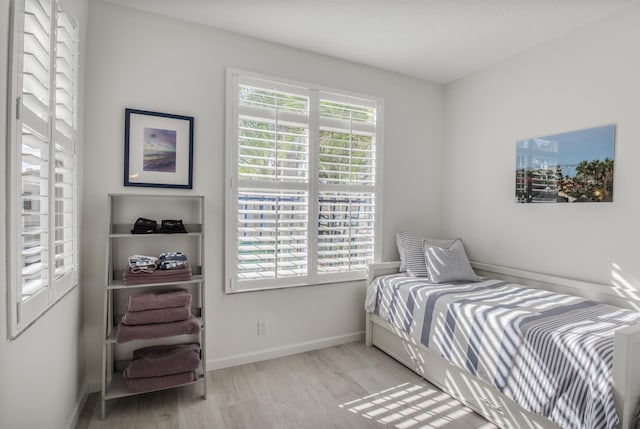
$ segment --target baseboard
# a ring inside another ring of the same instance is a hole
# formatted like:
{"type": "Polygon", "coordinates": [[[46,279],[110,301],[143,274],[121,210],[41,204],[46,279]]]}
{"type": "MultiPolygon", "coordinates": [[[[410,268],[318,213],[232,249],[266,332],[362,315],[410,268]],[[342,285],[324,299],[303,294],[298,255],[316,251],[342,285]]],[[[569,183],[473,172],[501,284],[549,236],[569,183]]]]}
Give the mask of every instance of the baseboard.
{"type": "Polygon", "coordinates": [[[101,381],[99,378],[88,383],[88,388],[87,386],[88,393],[93,393],[100,392],[101,390],[101,381]]]}
{"type": "Polygon", "coordinates": [[[216,359],[208,360],[207,365],[208,371],[236,366],[291,355],[352,342],[364,340],[364,330],[358,332],[299,343],[242,354],[235,355],[216,359]]]}
{"type": "Polygon", "coordinates": [[[70,429],[74,429],[76,427],[77,423],[86,401],[89,393],[89,384],[83,383],[83,387],[78,398],[70,419],[66,427],[70,429]]]}

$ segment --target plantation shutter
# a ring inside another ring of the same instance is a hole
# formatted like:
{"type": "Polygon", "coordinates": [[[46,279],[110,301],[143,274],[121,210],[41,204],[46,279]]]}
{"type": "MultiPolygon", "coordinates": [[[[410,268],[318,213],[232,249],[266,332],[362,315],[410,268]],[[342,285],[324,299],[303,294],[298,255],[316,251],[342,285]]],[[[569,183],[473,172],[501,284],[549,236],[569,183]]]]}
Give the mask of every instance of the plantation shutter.
{"type": "Polygon", "coordinates": [[[227,223],[227,291],[270,288],[331,282],[365,277],[367,265],[376,260],[376,247],[377,166],[377,122],[378,102],[240,74],[229,74],[229,91],[231,98],[227,142],[227,174],[229,179],[227,223]]]}
{"type": "Polygon", "coordinates": [[[22,103],[20,115],[22,122],[21,151],[17,166],[21,166],[22,212],[22,225],[19,246],[21,250],[21,266],[22,302],[40,293],[45,293],[49,285],[49,248],[48,243],[49,213],[50,136],[51,106],[52,102],[51,91],[53,77],[51,52],[52,38],[52,3],[46,0],[26,0],[24,6],[24,46],[22,74],[22,103]]]}
{"type": "Polygon", "coordinates": [[[14,214],[10,216],[12,234],[9,251],[11,262],[11,327],[13,336],[77,282],[76,159],[76,116],[78,29],[59,2],[48,0],[26,0],[16,3],[14,19],[13,84],[12,89],[15,99],[15,124],[12,128],[11,141],[10,181],[12,185],[10,192],[14,214]]]}
{"type": "Polygon", "coordinates": [[[76,283],[77,252],[76,183],[76,138],[77,50],[78,30],[66,13],[58,7],[56,23],[57,45],[56,53],[55,120],[55,128],[53,133],[54,147],[54,223],[53,229],[54,269],[54,279],[57,288],[63,290],[76,283]]]}
{"type": "Polygon", "coordinates": [[[375,230],[376,125],[376,109],[374,103],[366,103],[362,100],[352,100],[332,94],[322,93],[320,97],[319,179],[318,273],[325,273],[366,270],[368,264],[374,262],[375,230]]]}
{"type": "Polygon", "coordinates": [[[264,83],[246,79],[239,84],[238,95],[237,177],[238,181],[237,204],[237,270],[238,280],[262,280],[306,276],[307,272],[308,223],[309,143],[309,98],[286,86],[274,87],[265,87],[264,83]]]}

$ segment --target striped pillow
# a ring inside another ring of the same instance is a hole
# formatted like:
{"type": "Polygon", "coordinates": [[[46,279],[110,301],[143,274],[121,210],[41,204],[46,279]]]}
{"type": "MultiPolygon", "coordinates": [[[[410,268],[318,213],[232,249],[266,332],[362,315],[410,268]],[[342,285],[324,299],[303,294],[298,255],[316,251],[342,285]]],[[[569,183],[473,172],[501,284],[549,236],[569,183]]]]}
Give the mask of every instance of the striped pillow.
{"type": "Polygon", "coordinates": [[[405,232],[396,233],[396,242],[400,258],[400,272],[407,272],[410,276],[417,277],[428,277],[427,261],[425,255],[425,245],[433,245],[445,247],[451,246],[457,239],[432,239],[418,236],[405,232]]]}
{"type": "Polygon", "coordinates": [[[419,237],[406,232],[401,232],[396,234],[396,242],[400,256],[401,263],[400,270],[401,272],[406,271],[410,276],[417,277],[428,277],[428,274],[424,250],[424,244],[425,238],[419,237]]]}

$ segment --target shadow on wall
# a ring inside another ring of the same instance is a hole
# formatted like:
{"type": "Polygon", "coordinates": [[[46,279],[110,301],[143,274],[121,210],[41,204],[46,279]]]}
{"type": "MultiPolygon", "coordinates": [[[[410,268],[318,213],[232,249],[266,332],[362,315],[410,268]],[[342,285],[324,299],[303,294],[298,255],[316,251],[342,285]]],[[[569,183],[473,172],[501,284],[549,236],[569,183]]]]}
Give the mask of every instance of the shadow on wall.
{"type": "Polygon", "coordinates": [[[640,282],[632,276],[624,273],[622,268],[616,262],[612,263],[611,276],[611,281],[613,292],[630,303],[629,304],[635,311],[640,311],[640,294],[638,290],[640,282]]]}

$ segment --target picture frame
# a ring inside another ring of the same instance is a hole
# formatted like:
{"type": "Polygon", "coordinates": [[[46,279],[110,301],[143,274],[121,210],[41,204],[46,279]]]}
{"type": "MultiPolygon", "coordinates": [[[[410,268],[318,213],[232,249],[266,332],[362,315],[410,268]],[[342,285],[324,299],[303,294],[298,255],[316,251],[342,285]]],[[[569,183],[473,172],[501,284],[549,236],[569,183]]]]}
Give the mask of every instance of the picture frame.
{"type": "Polygon", "coordinates": [[[600,203],[613,202],[614,189],[615,139],[615,124],[601,126],[522,140],[516,143],[515,199],[517,203],[583,203],[587,202],[600,203]]]}
{"type": "Polygon", "coordinates": [[[156,187],[165,188],[192,189],[193,181],[193,135],[194,117],[127,108],[125,114],[124,186],[156,187]]]}

